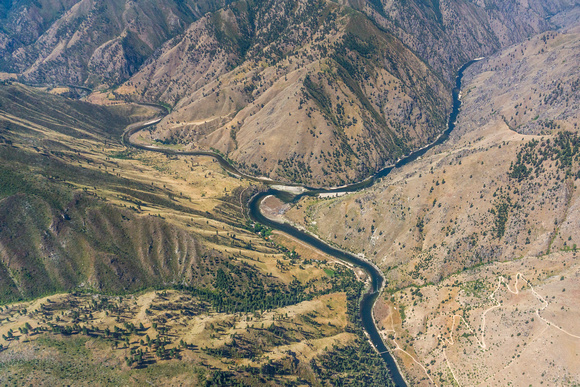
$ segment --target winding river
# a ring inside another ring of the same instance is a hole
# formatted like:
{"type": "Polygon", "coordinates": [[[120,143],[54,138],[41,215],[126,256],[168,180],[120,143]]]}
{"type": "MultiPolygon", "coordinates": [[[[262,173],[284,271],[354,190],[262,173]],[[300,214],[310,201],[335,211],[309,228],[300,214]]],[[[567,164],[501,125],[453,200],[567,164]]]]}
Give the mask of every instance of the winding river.
{"type": "Polygon", "coordinates": [[[258,178],[240,172],[223,157],[216,153],[208,151],[180,151],[144,145],[132,142],[130,138],[133,134],[160,121],[159,119],[143,124],[130,125],[124,133],[122,139],[123,144],[143,150],[176,155],[209,156],[215,158],[224,169],[230,173],[245,179],[262,183],[270,187],[267,191],[259,193],[251,198],[247,205],[249,216],[255,221],[288,234],[337,259],[362,268],[371,277],[370,286],[361,299],[360,311],[363,327],[374,346],[387,365],[393,380],[398,387],[407,385],[394,359],[389,352],[382,339],[375,324],[372,313],[374,305],[384,286],[385,280],[381,272],[373,263],[330,245],[313,235],[298,229],[287,223],[280,223],[267,218],[261,213],[260,206],[263,199],[268,196],[273,195],[286,202],[297,201],[305,195],[313,196],[322,193],[354,192],[371,186],[378,180],[386,176],[395,168],[401,167],[417,159],[434,147],[446,141],[454,127],[461,103],[459,94],[463,75],[466,68],[479,59],[464,64],[458,71],[455,87],[453,91],[453,104],[447,128],[438,138],[435,142],[400,159],[396,164],[384,168],[363,181],[342,187],[327,189],[315,189],[294,184],[289,184],[264,178],[258,178]],[[295,195],[275,187],[280,185],[299,187],[303,188],[303,193],[295,195]]]}

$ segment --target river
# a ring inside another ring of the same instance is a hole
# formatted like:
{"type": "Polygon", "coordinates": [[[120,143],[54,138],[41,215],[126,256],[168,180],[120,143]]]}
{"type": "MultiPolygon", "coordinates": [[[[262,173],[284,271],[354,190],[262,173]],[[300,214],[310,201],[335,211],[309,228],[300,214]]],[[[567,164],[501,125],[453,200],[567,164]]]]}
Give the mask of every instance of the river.
{"type": "Polygon", "coordinates": [[[234,175],[270,186],[271,188],[252,197],[248,203],[248,213],[253,220],[269,227],[286,233],[339,260],[347,262],[363,269],[371,277],[371,283],[366,293],[361,297],[360,312],[363,327],[372,343],[385,362],[393,380],[397,387],[402,387],[407,385],[394,359],[383,342],[373,318],[373,307],[385,284],[385,280],[380,270],[372,263],[343,250],[333,247],[320,239],[306,232],[300,230],[287,223],[280,223],[267,218],[261,213],[260,206],[266,196],[273,195],[286,202],[297,201],[306,194],[311,196],[326,193],[354,192],[371,186],[380,179],[386,176],[395,168],[399,168],[417,159],[434,147],[441,144],[448,139],[451,132],[455,127],[455,121],[459,113],[461,102],[459,94],[464,70],[480,58],[464,64],[458,71],[455,87],[452,92],[453,102],[452,110],[449,117],[447,129],[441,134],[435,142],[400,159],[393,165],[384,168],[363,181],[342,187],[326,189],[317,189],[305,187],[303,193],[296,195],[271,187],[277,185],[298,186],[268,179],[254,177],[240,172],[234,167],[222,156],[216,153],[207,151],[181,151],[143,145],[131,142],[130,138],[132,134],[156,123],[158,120],[143,124],[130,126],[124,133],[122,139],[123,144],[144,150],[177,155],[208,156],[215,158],[224,169],[234,175]]]}

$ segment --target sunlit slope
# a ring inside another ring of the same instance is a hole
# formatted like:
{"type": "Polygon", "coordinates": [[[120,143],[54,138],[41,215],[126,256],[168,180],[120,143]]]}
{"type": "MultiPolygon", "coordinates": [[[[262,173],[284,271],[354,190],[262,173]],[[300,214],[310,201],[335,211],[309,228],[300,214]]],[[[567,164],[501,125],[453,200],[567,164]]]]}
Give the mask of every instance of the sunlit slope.
{"type": "Polygon", "coordinates": [[[131,100],[158,100],[173,107],[173,111],[156,128],[149,139],[188,148],[216,149],[225,154],[244,171],[273,178],[321,186],[338,185],[365,177],[414,148],[427,144],[444,130],[451,99],[450,88],[428,66],[391,34],[379,29],[360,12],[328,2],[299,3],[273,0],[260,2],[237,2],[192,24],[182,37],[165,44],[155,58],[115,92],[117,96],[131,100]]]}
{"type": "MultiPolygon", "coordinates": [[[[142,155],[137,160],[120,145],[119,138],[126,124],[155,115],[156,111],[134,106],[104,108],[48,95],[19,86],[4,86],[0,88],[1,120],[0,170],[2,174],[1,186],[0,216],[3,220],[0,232],[3,301],[72,289],[77,287],[118,292],[190,280],[199,276],[199,265],[205,262],[201,257],[206,255],[204,228],[215,229],[205,218],[232,222],[232,210],[226,200],[218,199],[195,201],[196,197],[187,195],[190,190],[200,199],[215,190],[226,196],[240,185],[239,181],[225,181],[203,189],[206,183],[196,184],[202,188],[195,190],[181,178],[167,177],[170,173],[165,157],[142,155]],[[186,217],[190,225],[203,221],[204,227],[191,233],[184,224],[186,217]],[[179,225],[163,217],[178,213],[183,219],[179,225]]],[[[219,172],[210,162],[206,172],[192,171],[191,163],[182,160],[178,169],[189,169],[189,178],[212,179],[203,177],[219,172]]],[[[210,259],[220,260],[221,254],[216,252],[210,259]]]]}

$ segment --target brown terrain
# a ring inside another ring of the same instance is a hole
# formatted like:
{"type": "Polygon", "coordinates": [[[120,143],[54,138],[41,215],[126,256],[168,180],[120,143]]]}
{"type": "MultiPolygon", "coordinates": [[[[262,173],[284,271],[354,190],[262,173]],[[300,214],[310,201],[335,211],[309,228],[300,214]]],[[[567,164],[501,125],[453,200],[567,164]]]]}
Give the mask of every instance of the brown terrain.
{"type": "Polygon", "coordinates": [[[356,253],[362,253],[384,270],[388,281],[387,289],[375,312],[390,348],[394,350],[410,381],[426,384],[492,385],[578,384],[580,333],[575,322],[580,312],[575,302],[579,294],[576,278],[578,274],[577,245],[580,241],[577,181],[580,164],[578,130],[580,29],[576,28],[561,32],[548,32],[502,51],[472,66],[464,78],[461,113],[450,139],[417,161],[397,170],[370,189],[336,198],[307,199],[285,211],[284,216],[337,245],[356,253]]]}
{"type": "Polygon", "coordinates": [[[130,80],[115,91],[117,95],[132,99],[161,101],[173,107],[173,111],[155,129],[150,140],[180,145],[187,149],[214,149],[226,155],[242,170],[257,175],[314,186],[335,186],[362,179],[408,152],[432,142],[444,127],[450,104],[450,82],[459,66],[471,58],[487,54],[504,45],[523,39],[548,27],[546,10],[529,7],[525,16],[509,19],[501,16],[500,8],[494,11],[472,5],[465,8],[450,3],[447,9],[419,6],[401,10],[394,7],[378,13],[369,3],[355,4],[373,17],[384,31],[350,8],[323,1],[290,3],[271,0],[252,8],[244,2],[238,2],[191,25],[182,38],[170,41],[130,80]],[[420,52],[424,60],[438,71],[426,66],[408,47],[420,52]],[[448,59],[441,52],[458,52],[458,56],[448,59]],[[385,12],[401,23],[395,28],[385,12]],[[414,15],[420,22],[412,23],[406,19],[414,15]]]}
{"type": "Polygon", "coordinates": [[[180,145],[186,149],[214,149],[226,155],[246,172],[282,180],[322,186],[338,185],[364,177],[408,150],[432,142],[443,126],[450,101],[448,88],[423,62],[391,35],[380,30],[361,14],[330,2],[296,3],[270,1],[251,9],[240,3],[208,16],[191,25],[182,38],[167,43],[156,58],[115,91],[116,95],[134,100],[159,100],[174,108],[154,130],[152,140],[180,145]]]}
{"type": "Polygon", "coordinates": [[[67,84],[109,87],[128,79],[159,46],[167,40],[183,32],[188,25],[205,13],[224,5],[224,1],[178,1],[170,0],[134,2],[130,1],[56,0],[24,1],[0,3],[0,18],[2,25],[0,32],[0,71],[18,74],[22,81],[39,84],[67,84]]]}
{"type": "Polygon", "coordinates": [[[0,85],[0,366],[0,385],[77,385],[208,384],[281,385],[290,383],[324,385],[337,376],[352,383],[362,379],[383,385],[390,383],[386,368],[366,339],[359,322],[357,300],[367,277],[297,242],[247,221],[243,205],[259,188],[226,173],[215,160],[205,157],[171,156],[125,148],[119,139],[127,124],[151,120],[159,110],[124,104],[99,107],[17,84],[0,85]]]}
{"type": "Polygon", "coordinates": [[[0,71],[30,83],[89,86],[106,95],[170,105],[172,112],[155,129],[150,140],[190,148],[214,149],[224,154],[247,173],[314,186],[336,186],[360,180],[412,150],[428,144],[443,131],[450,104],[450,92],[456,69],[471,58],[483,56],[555,26],[551,20],[577,4],[577,0],[464,2],[455,0],[393,2],[355,0],[338,2],[328,1],[249,0],[209,2],[202,0],[149,2],[71,0],[43,1],[31,4],[8,3],[0,8],[0,19],[6,22],[0,34],[0,71]]]}
{"type": "Polygon", "coordinates": [[[527,0],[291,1],[285,0],[193,1],[0,0],[0,335],[0,385],[141,385],[145,384],[268,385],[390,385],[385,365],[365,338],[357,301],[368,279],[365,273],[248,219],[244,204],[263,187],[230,175],[210,158],[159,154],[125,147],[118,141],[127,125],[158,118],[160,109],[132,103],[162,104],[169,112],[160,122],[134,136],[141,142],[181,150],[211,148],[246,173],[312,186],[334,186],[355,182],[434,140],[445,129],[456,68],[473,58],[487,56],[468,69],[463,80],[461,113],[449,140],[362,192],[307,198],[292,206],[270,196],[263,205],[266,216],[295,224],[340,247],[374,261],[388,280],[374,310],[376,323],[410,385],[580,385],[578,282],[580,139],[578,132],[580,104],[580,10],[578,0],[527,0]]]}

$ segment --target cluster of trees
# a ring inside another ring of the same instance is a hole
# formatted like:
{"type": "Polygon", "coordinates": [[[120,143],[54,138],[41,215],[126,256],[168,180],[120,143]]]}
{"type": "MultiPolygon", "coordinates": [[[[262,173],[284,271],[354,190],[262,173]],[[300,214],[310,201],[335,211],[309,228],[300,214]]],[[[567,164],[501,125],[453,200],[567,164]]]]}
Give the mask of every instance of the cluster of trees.
{"type": "Polygon", "coordinates": [[[310,362],[311,367],[320,379],[331,381],[332,385],[337,386],[384,386],[386,387],[394,385],[386,368],[383,361],[377,354],[375,350],[363,336],[358,336],[356,340],[353,344],[345,346],[333,346],[332,350],[315,359],[310,362]]]}
{"type": "Polygon", "coordinates": [[[200,287],[186,286],[181,288],[204,301],[209,302],[219,312],[226,313],[266,311],[298,303],[313,298],[312,294],[306,292],[306,288],[299,281],[294,281],[287,286],[274,281],[266,280],[255,273],[247,265],[248,272],[242,274],[240,269],[229,266],[227,271],[222,269],[219,279],[214,282],[214,289],[200,287]]]}
{"type": "Polygon", "coordinates": [[[577,133],[566,131],[562,131],[557,134],[553,140],[548,139],[540,141],[538,140],[532,140],[524,144],[518,151],[515,163],[510,164],[509,178],[520,182],[529,179],[537,178],[542,173],[546,171],[545,164],[555,165],[559,171],[563,172],[565,177],[573,177],[576,179],[580,178],[579,161],[580,138],[577,133]]]}
{"type": "Polygon", "coordinates": [[[499,197],[494,204],[494,208],[490,209],[490,212],[495,216],[494,221],[494,230],[495,236],[499,239],[504,235],[505,231],[506,224],[508,219],[509,213],[513,205],[511,198],[509,194],[506,194],[499,197]]]}
{"type": "Polygon", "coordinates": [[[253,222],[249,220],[248,220],[246,224],[246,229],[258,234],[262,237],[264,238],[268,238],[272,233],[272,229],[258,222],[253,222]]]}

